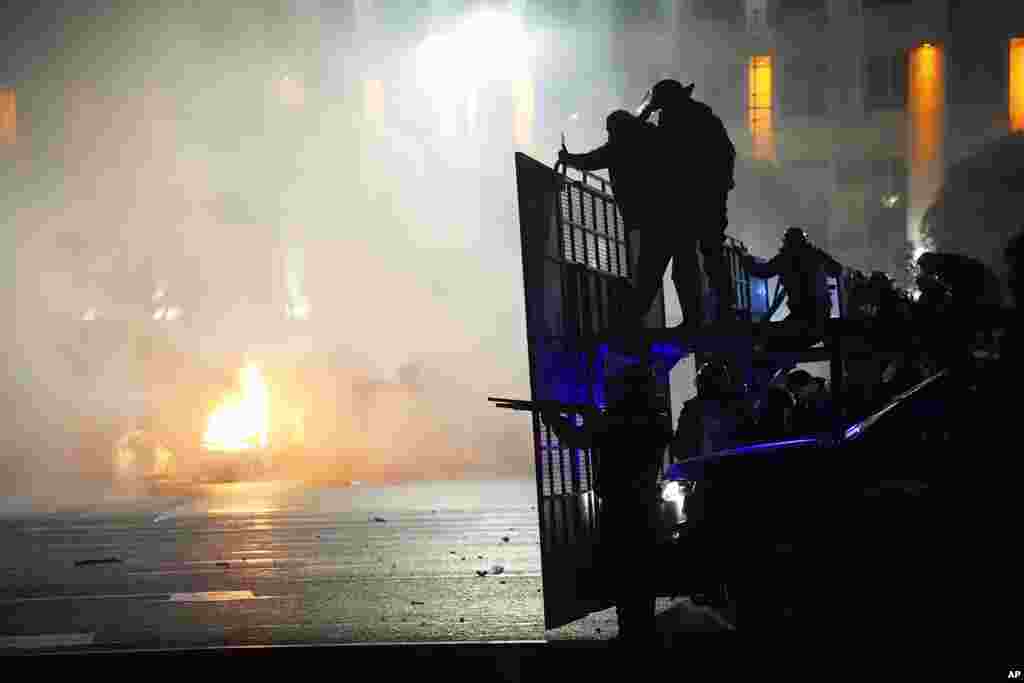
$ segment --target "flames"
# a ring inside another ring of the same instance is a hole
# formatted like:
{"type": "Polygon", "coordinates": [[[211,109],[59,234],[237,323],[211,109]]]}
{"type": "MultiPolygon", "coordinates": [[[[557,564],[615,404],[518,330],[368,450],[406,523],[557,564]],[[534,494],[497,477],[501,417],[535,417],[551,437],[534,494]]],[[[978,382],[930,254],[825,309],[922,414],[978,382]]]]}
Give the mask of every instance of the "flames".
{"type": "Polygon", "coordinates": [[[224,452],[235,452],[267,448],[269,441],[270,409],[270,399],[267,384],[260,369],[250,363],[240,371],[240,391],[227,396],[216,408],[208,419],[206,431],[203,438],[203,446],[206,450],[224,452]]]}

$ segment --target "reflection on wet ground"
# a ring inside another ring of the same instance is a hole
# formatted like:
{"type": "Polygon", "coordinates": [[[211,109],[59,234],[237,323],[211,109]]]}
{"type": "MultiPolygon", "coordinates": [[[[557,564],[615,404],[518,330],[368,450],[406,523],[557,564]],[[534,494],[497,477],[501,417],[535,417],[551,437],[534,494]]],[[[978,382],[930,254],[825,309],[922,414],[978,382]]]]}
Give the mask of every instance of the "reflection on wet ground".
{"type": "Polygon", "coordinates": [[[8,515],[0,520],[0,540],[7,551],[0,561],[0,619],[8,647],[150,647],[299,642],[532,640],[544,638],[539,546],[533,481],[419,483],[381,487],[314,489],[291,483],[263,482],[201,486],[190,497],[111,499],[87,509],[42,515],[8,515]],[[479,577],[476,569],[504,566],[502,575],[479,577]],[[115,557],[117,562],[76,565],[76,561],[115,557]]]}

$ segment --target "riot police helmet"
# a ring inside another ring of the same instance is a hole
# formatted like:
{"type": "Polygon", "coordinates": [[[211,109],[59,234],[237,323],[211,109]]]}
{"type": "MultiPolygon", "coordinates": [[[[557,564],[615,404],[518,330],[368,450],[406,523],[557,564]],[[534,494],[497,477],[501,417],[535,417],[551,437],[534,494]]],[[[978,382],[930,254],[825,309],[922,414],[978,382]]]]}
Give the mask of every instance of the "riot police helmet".
{"type": "Polygon", "coordinates": [[[732,391],[733,387],[731,372],[727,363],[720,360],[712,360],[704,363],[698,371],[696,379],[698,398],[707,399],[723,398],[732,391]]]}

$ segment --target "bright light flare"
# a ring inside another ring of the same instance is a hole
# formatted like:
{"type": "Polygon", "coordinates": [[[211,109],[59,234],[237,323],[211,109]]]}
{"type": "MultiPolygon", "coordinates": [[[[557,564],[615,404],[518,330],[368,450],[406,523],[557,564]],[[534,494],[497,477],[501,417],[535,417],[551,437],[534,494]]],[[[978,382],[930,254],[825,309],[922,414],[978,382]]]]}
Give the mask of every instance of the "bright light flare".
{"type": "Polygon", "coordinates": [[[203,438],[203,445],[206,450],[225,452],[235,452],[268,447],[270,413],[269,406],[269,391],[265,380],[259,368],[251,364],[240,370],[240,392],[228,396],[214,411],[209,417],[207,429],[203,438]]]}
{"type": "Polygon", "coordinates": [[[416,55],[417,81],[434,101],[444,135],[453,136],[457,133],[457,113],[460,107],[466,110],[470,128],[474,121],[478,92],[487,86],[496,83],[510,84],[514,87],[517,101],[513,135],[522,144],[528,139],[534,113],[533,90],[528,64],[535,51],[535,45],[524,29],[520,18],[511,13],[484,9],[465,18],[450,31],[429,36],[419,45],[416,55]]]}

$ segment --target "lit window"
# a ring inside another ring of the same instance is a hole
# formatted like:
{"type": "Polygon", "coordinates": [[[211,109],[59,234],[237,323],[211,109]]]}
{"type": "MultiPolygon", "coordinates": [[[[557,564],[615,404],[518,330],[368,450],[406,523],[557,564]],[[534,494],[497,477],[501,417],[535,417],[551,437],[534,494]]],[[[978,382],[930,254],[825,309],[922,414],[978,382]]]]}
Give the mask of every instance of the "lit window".
{"type": "Polygon", "coordinates": [[[1010,129],[1013,133],[1024,131],[1024,36],[1011,39],[1009,49],[1009,105],[1010,129]]]}
{"type": "Polygon", "coordinates": [[[748,108],[750,129],[753,139],[753,155],[758,160],[775,161],[772,112],[772,56],[755,56],[750,58],[748,83],[749,93],[748,108]]]}
{"type": "Polygon", "coordinates": [[[944,89],[943,52],[940,46],[926,44],[911,50],[909,57],[908,109],[910,128],[908,157],[910,162],[908,221],[908,239],[917,246],[921,244],[920,223],[926,210],[934,201],[943,178],[942,149],[945,93],[944,89]]]}
{"type": "Polygon", "coordinates": [[[0,143],[13,144],[16,140],[17,109],[16,108],[16,94],[13,88],[0,89],[0,143]]]}

